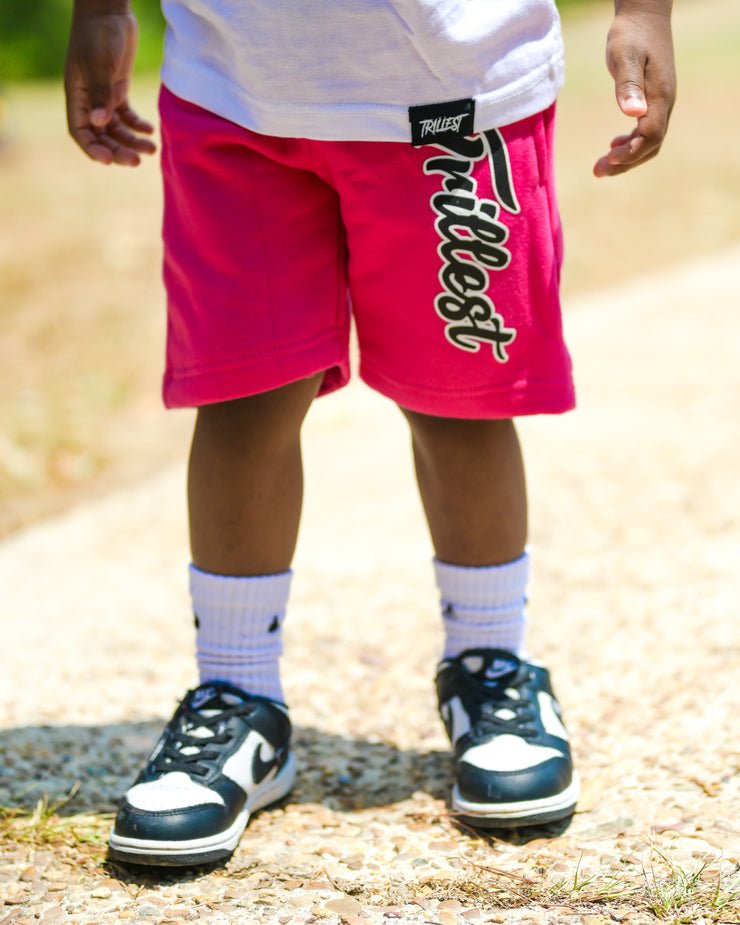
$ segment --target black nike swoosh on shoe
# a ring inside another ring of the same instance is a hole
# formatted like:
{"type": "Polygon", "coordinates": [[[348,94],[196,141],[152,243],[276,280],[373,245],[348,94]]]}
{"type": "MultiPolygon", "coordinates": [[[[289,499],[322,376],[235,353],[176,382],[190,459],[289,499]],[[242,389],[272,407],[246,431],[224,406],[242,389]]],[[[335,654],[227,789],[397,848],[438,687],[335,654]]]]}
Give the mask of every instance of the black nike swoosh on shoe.
{"type": "Polygon", "coordinates": [[[255,784],[261,783],[273,769],[278,768],[282,764],[284,749],[278,749],[272,758],[265,762],[262,758],[261,754],[263,743],[260,743],[254,753],[252,765],[252,776],[255,784]]]}

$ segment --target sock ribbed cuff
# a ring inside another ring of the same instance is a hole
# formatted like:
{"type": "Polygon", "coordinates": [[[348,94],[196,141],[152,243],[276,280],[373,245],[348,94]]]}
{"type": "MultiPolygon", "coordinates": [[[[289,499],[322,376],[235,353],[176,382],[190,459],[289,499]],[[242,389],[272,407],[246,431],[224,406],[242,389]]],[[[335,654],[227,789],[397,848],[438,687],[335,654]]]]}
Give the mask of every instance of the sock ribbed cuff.
{"type": "Polygon", "coordinates": [[[283,693],[279,675],[279,659],[282,653],[282,627],[287,607],[292,571],[276,575],[239,578],[220,576],[202,572],[191,565],[189,574],[191,596],[196,625],[196,652],[201,684],[211,681],[226,681],[250,693],[282,701],[283,693]]]}
{"type": "Polygon", "coordinates": [[[500,566],[478,567],[469,567],[450,565],[435,559],[434,564],[436,581],[443,601],[451,602],[461,607],[486,608],[507,605],[510,601],[524,596],[529,581],[530,569],[530,554],[526,552],[518,559],[500,566]]]}
{"type": "Polygon", "coordinates": [[[287,603],[293,572],[289,571],[279,574],[246,578],[222,576],[200,571],[191,564],[189,568],[189,582],[191,597],[207,605],[239,608],[243,606],[265,604],[269,606],[275,601],[287,603]]]}
{"type": "Polygon", "coordinates": [[[525,658],[527,654],[524,642],[528,620],[526,591],[529,579],[530,565],[529,555],[527,551],[522,557],[504,565],[487,567],[465,567],[449,565],[438,560],[434,561],[435,575],[440,594],[445,641],[444,658],[451,658],[470,648],[503,648],[525,658]]]}

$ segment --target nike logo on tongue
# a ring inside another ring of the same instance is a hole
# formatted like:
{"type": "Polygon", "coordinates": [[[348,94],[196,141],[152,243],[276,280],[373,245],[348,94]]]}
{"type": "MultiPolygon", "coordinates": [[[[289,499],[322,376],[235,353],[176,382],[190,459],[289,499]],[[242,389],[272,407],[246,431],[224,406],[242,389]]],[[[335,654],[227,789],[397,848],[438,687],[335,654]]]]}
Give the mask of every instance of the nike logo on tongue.
{"type": "Polygon", "coordinates": [[[513,672],[517,666],[515,662],[501,658],[495,658],[485,670],[484,675],[485,680],[490,681],[495,681],[507,674],[513,672]]]}
{"type": "Polygon", "coordinates": [[[216,696],[215,688],[209,687],[196,690],[191,700],[190,706],[197,710],[210,700],[216,696]]]}

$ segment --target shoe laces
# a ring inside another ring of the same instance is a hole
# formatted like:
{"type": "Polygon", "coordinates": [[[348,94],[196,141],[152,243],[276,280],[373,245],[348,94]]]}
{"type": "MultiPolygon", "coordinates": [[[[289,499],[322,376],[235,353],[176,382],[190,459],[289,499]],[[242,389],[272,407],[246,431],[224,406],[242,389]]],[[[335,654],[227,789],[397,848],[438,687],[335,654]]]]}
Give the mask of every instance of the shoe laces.
{"type": "Polygon", "coordinates": [[[189,775],[206,776],[210,769],[205,763],[219,758],[223,747],[232,741],[234,733],[229,730],[229,720],[236,716],[247,716],[255,709],[252,704],[241,701],[227,707],[214,709],[194,709],[187,703],[182,704],[173,722],[168,729],[162,747],[151,762],[152,770],[160,773],[164,772],[183,771],[189,775]]]}
{"type": "Polygon", "coordinates": [[[525,738],[532,738],[538,736],[538,731],[534,724],[537,715],[531,698],[526,689],[526,685],[533,680],[534,676],[531,670],[523,666],[511,677],[503,677],[494,683],[481,681],[471,678],[471,693],[477,708],[478,716],[472,731],[475,737],[488,737],[492,735],[511,734],[525,738]]]}

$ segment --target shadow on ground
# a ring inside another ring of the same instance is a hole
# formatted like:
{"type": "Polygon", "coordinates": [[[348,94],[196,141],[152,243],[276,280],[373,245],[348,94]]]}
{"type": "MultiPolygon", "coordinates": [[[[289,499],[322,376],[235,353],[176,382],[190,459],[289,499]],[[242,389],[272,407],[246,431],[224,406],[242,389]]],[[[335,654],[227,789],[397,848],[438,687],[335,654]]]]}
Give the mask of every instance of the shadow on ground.
{"type": "MultiPolygon", "coordinates": [[[[121,795],[138,773],[163,727],[161,720],[141,723],[80,726],[29,726],[0,732],[0,806],[32,812],[41,799],[49,806],[60,804],[56,811],[63,816],[85,813],[105,813],[114,811],[121,795]]],[[[292,803],[320,803],[334,811],[354,811],[397,803],[420,791],[444,800],[451,771],[450,758],[446,752],[398,748],[390,742],[340,736],[313,728],[294,728],[293,743],[299,770],[299,780],[290,798],[292,803]]]]}
{"type": "MultiPolygon", "coordinates": [[[[162,729],[161,720],[137,723],[82,726],[29,726],[0,732],[0,808],[32,814],[40,802],[63,818],[84,814],[98,815],[115,812],[120,797],[138,773],[162,729]]],[[[435,802],[440,814],[459,832],[482,841],[523,845],[535,839],[558,837],[567,830],[570,820],[543,826],[518,829],[476,831],[450,815],[448,798],[453,766],[448,752],[437,750],[400,749],[391,742],[346,737],[307,727],[294,728],[293,742],[299,770],[297,786],[283,803],[316,808],[316,812],[346,813],[394,807],[421,792],[435,802]]],[[[165,882],[199,875],[191,869],[130,867],[109,861],[106,866],[119,878],[130,883],[165,882]]]]}

